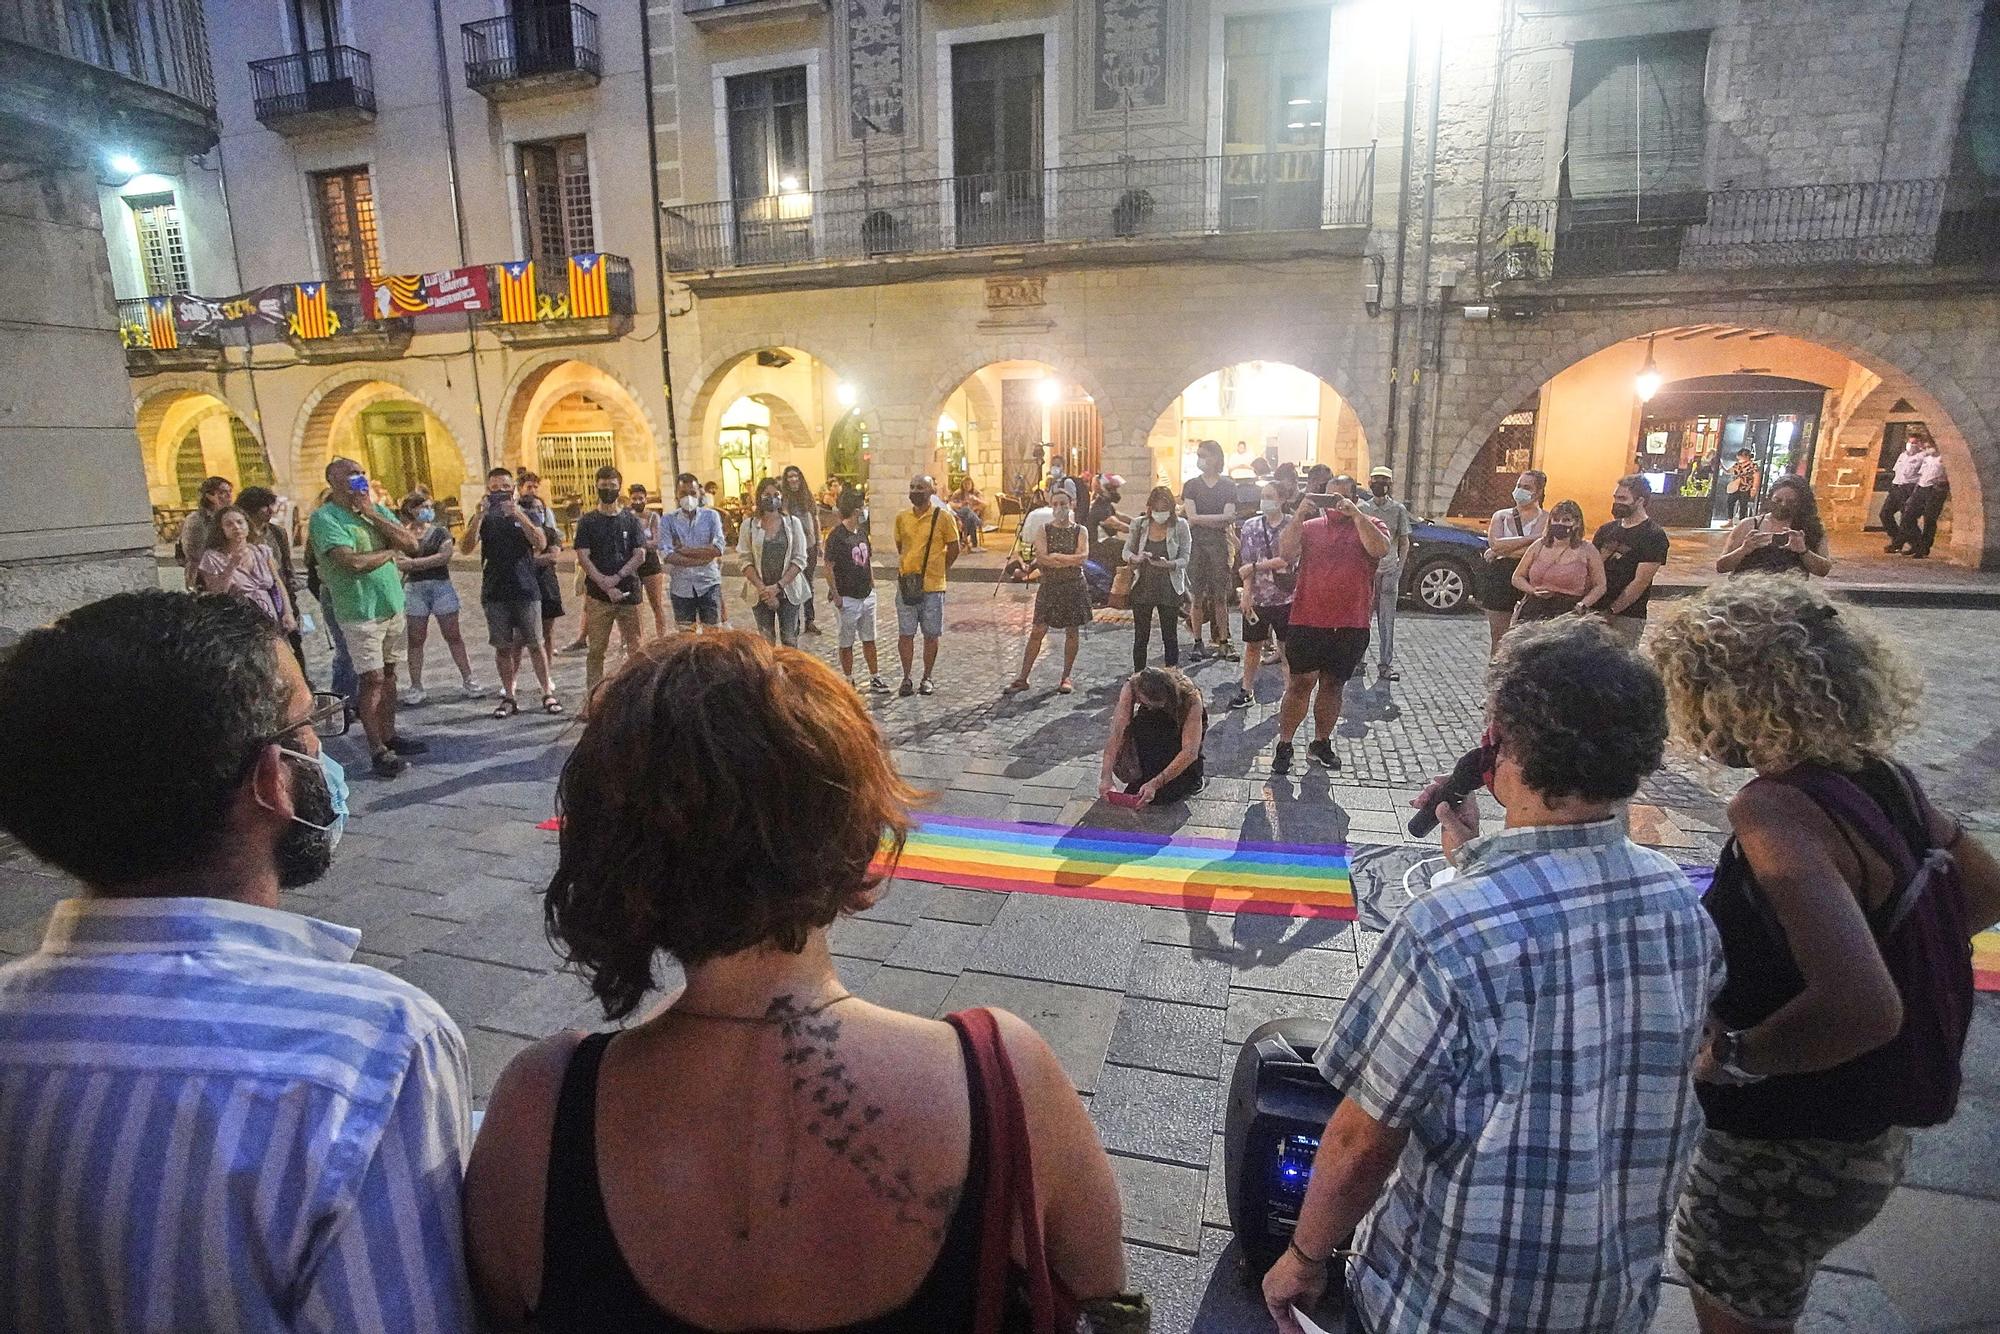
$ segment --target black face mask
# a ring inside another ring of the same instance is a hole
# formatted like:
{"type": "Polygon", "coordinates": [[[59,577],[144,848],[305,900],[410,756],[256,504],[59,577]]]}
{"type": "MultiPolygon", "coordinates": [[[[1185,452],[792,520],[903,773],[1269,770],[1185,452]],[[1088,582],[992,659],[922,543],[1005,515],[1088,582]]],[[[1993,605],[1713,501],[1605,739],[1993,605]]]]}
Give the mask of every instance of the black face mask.
{"type": "Polygon", "coordinates": [[[1370,492],[1378,498],[1386,498],[1390,490],[1390,484],[1385,480],[1375,480],[1370,483],[1370,492]]]}
{"type": "Polygon", "coordinates": [[[336,815],[327,781],[317,764],[290,763],[286,766],[293,771],[291,794],[297,820],[289,821],[274,849],[280,888],[297,888],[320,880],[330,867],[333,851],[329,835],[325,830],[307,827],[301,820],[317,825],[331,825],[336,815]]]}
{"type": "Polygon", "coordinates": [[[1106,499],[1115,504],[1120,500],[1120,492],[1115,488],[1109,488],[1102,493],[1106,499]]]}
{"type": "MultiPolygon", "coordinates": [[[[601,504],[616,504],[620,497],[620,491],[615,487],[599,487],[597,493],[601,504]]],[[[635,497],[634,501],[635,505],[642,505],[644,502],[635,497]]]]}
{"type": "Polygon", "coordinates": [[[760,500],[759,504],[761,510],[768,513],[779,511],[782,507],[782,498],[776,495],[767,495],[760,500]]]}
{"type": "Polygon", "coordinates": [[[1574,525],[1564,524],[1551,524],[1549,528],[1549,535],[1552,541],[1564,543],[1569,542],[1576,532],[1574,525]]]}

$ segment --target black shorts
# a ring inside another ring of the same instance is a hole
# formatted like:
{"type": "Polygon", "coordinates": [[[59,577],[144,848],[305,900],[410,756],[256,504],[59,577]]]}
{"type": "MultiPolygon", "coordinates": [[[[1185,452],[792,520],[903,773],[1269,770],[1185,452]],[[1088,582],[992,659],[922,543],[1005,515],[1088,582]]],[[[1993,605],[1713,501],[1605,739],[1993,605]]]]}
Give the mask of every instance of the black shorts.
{"type": "Polygon", "coordinates": [[[648,551],[642,559],[641,563],[634,573],[642,579],[660,575],[664,573],[664,568],[656,553],[648,551]]]}
{"type": "Polygon", "coordinates": [[[1289,602],[1267,606],[1259,605],[1253,607],[1254,615],[1243,619],[1242,640],[1245,644],[1266,642],[1274,636],[1281,645],[1287,642],[1289,633],[1289,616],[1291,608],[1289,602]]]}
{"type": "Polygon", "coordinates": [[[1293,674],[1320,672],[1323,681],[1346,682],[1365,659],[1370,640],[1369,628],[1329,628],[1292,625],[1286,642],[1286,656],[1289,669],[1293,674]]]}
{"type": "Polygon", "coordinates": [[[544,621],[554,621],[560,619],[565,613],[564,605],[560,599],[544,599],[541,603],[541,613],[544,621]]]}
{"type": "Polygon", "coordinates": [[[1477,599],[1484,610],[1498,614],[1511,614],[1524,595],[1511,582],[1520,560],[1514,558],[1500,558],[1486,564],[1480,576],[1477,599]]]}

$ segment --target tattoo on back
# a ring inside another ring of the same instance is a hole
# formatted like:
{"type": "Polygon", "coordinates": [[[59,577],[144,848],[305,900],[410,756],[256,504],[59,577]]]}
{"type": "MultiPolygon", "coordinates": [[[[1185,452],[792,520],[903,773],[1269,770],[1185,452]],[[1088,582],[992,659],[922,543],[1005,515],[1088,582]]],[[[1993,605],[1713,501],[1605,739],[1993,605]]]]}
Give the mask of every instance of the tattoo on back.
{"type": "MultiPolygon", "coordinates": [[[[898,1223],[924,1228],[934,1240],[941,1242],[961,1191],[956,1183],[925,1190],[907,1165],[892,1166],[877,1142],[883,1109],[863,1098],[838,1051],[843,1020],[825,1013],[805,1011],[789,993],[771,1000],[766,1019],[777,1024],[783,1045],[782,1062],[788,1073],[794,1111],[808,1134],[861,1175],[873,1197],[894,1207],[898,1223]]],[[[780,1206],[790,1206],[790,1173],[779,1200],[780,1206]]]]}

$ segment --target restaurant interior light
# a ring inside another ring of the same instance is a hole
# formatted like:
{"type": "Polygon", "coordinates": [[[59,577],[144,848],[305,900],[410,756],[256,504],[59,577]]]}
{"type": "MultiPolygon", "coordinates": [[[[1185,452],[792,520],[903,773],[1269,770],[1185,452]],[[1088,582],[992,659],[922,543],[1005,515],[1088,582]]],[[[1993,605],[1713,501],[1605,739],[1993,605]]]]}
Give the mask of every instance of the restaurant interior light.
{"type": "Polygon", "coordinates": [[[858,399],[858,392],[852,384],[843,381],[836,384],[835,391],[836,399],[842,407],[850,408],[854,406],[858,399]]]}
{"type": "Polygon", "coordinates": [[[1039,381],[1036,390],[1037,397],[1042,404],[1052,406],[1059,402],[1062,394],[1061,382],[1057,378],[1049,377],[1039,381]]]}
{"type": "Polygon", "coordinates": [[[1649,335],[1645,361],[1634,381],[1635,394],[1642,403],[1650,401],[1663,385],[1664,377],[1657,366],[1654,357],[1653,336],[1649,335]]]}

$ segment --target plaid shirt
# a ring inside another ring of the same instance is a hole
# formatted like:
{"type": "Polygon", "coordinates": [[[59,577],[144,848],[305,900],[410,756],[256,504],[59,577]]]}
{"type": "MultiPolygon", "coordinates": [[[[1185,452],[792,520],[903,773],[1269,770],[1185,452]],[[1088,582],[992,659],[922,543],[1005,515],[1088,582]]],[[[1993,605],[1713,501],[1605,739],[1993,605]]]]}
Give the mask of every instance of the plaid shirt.
{"type": "Polygon", "coordinates": [[[1317,1058],[1328,1079],[1374,1119],[1411,1135],[1397,1168],[1358,1234],[1348,1282],[1370,1331],[1405,1331],[1646,1331],[1657,1302],[1664,1234],[1701,1121],[1689,1074],[1706,1011],[1723,978],[1718,935],[1688,882],[1670,858],[1630,843],[1617,820],[1591,824],[1508,829],[1467,843],[1456,875],[1441,876],[1395,919],[1317,1058]]]}

